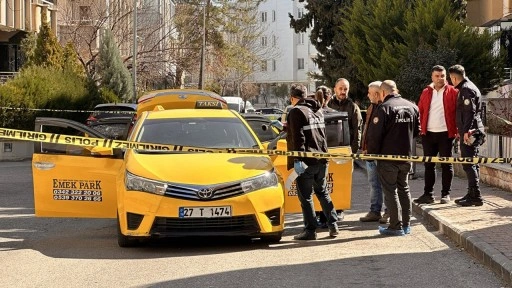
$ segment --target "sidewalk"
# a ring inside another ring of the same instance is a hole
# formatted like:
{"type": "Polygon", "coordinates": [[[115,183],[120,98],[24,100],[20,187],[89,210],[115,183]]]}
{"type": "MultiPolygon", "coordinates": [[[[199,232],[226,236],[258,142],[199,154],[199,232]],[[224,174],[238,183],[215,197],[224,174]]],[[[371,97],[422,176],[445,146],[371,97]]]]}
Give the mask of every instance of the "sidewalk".
{"type": "MultiPolygon", "coordinates": [[[[429,205],[418,205],[413,202],[413,212],[447,236],[454,242],[489,268],[508,283],[512,285],[512,193],[481,183],[481,189],[484,200],[484,205],[479,207],[459,207],[452,200],[464,196],[467,190],[467,179],[455,176],[452,183],[451,204],[439,204],[441,184],[441,172],[438,168],[436,183],[434,190],[436,201],[429,205]]],[[[424,178],[424,167],[423,163],[416,163],[416,174],[409,181],[412,199],[418,198],[423,192],[424,178]]],[[[356,163],[365,169],[364,163],[356,163]]]]}

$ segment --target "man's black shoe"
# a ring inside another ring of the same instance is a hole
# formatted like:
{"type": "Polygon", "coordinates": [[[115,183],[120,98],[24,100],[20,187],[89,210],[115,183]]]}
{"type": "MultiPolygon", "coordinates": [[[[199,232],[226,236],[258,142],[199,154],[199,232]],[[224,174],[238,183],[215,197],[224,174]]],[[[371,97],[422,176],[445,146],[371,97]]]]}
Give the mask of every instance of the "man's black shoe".
{"type": "Polygon", "coordinates": [[[457,199],[456,199],[453,201],[457,204],[462,201],[464,201],[470,197],[469,194],[467,194],[461,198],[457,199]]]}
{"type": "Polygon", "coordinates": [[[317,238],[317,234],[316,232],[312,232],[307,230],[304,230],[303,232],[295,236],[294,237],[295,240],[316,240],[317,238]]]}
{"type": "Polygon", "coordinates": [[[421,204],[430,204],[434,203],[434,198],[431,196],[423,194],[423,195],[418,198],[413,200],[414,203],[421,204]]]}
{"type": "Polygon", "coordinates": [[[336,226],[329,227],[329,236],[334,238],[338,236],[339,234],[339,230],[337,226],[335,225],[336,226]]]}
{"type": "Polygon", "coordinates": [[[467,199],[458,202],[457,205],[465,207],[474,206],[482,206],[483,204],[483,203],[482,199],[474,198],[465,198],[467,199]]]}

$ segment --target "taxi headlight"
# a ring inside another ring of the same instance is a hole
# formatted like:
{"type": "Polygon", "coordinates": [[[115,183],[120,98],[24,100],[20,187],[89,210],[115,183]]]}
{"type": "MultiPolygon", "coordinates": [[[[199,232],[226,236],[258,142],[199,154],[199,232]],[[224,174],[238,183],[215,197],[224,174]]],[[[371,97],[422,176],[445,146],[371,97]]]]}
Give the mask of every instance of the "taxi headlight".
{"type": "Polygon", "coordinates": [[[149,179],[138,176],[126,171],[125,184],[126,190],[138,191],[151,193],[159,195],[164,195],[167,188],[167,184],[165,183],[149,179]]]}
{"type": "Polygon", "coordinates": [[[242,190],[246,193],[252,192],[258,190],[269,187],[273,187],[278,185],[278,177],[276,173],[272,171],[269,171],[259,176],[242,181],[241,184],[242,190]]]}

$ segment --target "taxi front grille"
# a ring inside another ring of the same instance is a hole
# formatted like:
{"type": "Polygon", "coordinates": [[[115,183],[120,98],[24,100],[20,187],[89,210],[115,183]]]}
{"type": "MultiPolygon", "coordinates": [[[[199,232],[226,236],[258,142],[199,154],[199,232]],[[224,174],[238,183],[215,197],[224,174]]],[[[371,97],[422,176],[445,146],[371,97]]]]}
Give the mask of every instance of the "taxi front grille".
{"type": "Polygon", "coordinates": [[[199,200],[206,201],[217,200],[232,197],[238,196],[244,194],[240,182],[235,183],[230,183],[222,185],[208,187],[206,186],[197,186],[178,184],[169,183],[164,195],[168,197],[191,200],[199,200]],[[203,189],[211,189],[213,193],[211,197],[201,198],[198,192],[203,189]]]}
{"type": "Polygon", "coordinates": [[[152,226],[150,233],[155,236],[211,236],[216,235],[220,236],[225,235],[247,235],[256,234],[260,231],[258,223],[254,215],[246,215],[244,216],[225,217],[213,218],[178,218],[156,217],[152,226]]]}

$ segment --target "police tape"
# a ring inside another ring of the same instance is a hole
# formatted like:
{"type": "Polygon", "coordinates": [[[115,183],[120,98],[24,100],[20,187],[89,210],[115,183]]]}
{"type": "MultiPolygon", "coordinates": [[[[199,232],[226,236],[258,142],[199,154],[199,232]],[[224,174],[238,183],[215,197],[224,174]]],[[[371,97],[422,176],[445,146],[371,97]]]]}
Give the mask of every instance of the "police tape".
{"type": "Polygon", "coordinates": [[[305,158],[339,159],[366,160],[377,160],[434,163],[486,164],[488,163],[507,164],[512,163],[512,158],[467,157],[445,157],[423,156],[383,155],[378,154],[340,153],[311,152],[253,149],[231,148],[211,148],[166,144],[148,143],[98,138],[31,131],[20,130],[4,128],[0,128],[0,138],[27,141],[71,145],[86,147],[94,147],[118,149],[131,149],[153,151],[167,151],[177,153],[219,153],[242,154],[252,154],[274,156],[289,156],[305,158]]]}
{"type": "Polygon", "coordinates": [[[60,109],[56,109],[34,108],[12,107],[0,107],[0,110],[5,110],[26,111],[32,111],[53,112],[57,112],[78,113],[96,113],[100,112],[102,113],[123,114],[134,114],[137,112],[135,111],[122,111],[116,110],[118,111],[100,110],[76,110],[60,109]]]}

